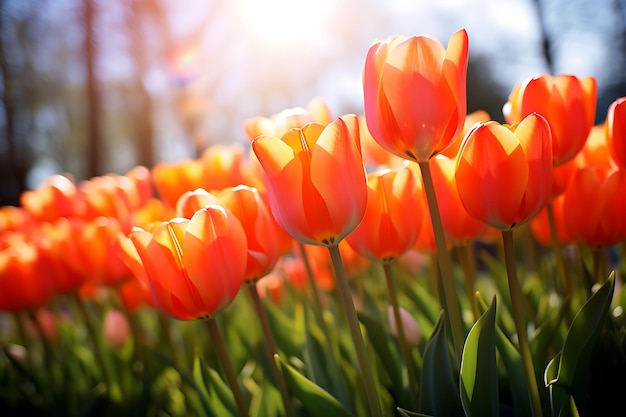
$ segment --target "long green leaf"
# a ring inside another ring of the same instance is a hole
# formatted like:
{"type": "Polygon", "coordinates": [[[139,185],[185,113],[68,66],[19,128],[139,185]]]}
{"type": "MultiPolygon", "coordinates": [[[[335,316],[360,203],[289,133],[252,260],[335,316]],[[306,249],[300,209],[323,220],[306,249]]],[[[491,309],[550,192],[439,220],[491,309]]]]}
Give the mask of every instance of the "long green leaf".
{"type": "Polygon", "coordinates": [[[444,315],[441,311],[430,339],[425,348],[423,366],[420,383],[420,412],[429,415],[444,416],[460,416],[464,415],[463,409],[453,369],[446,335],[444,315]]]}
{"type": "Polygon", "coordinates": [[[588,384],[592,354],[599,336],[602,326],[607,317],[614,290],[614,273],[611,273],[610,277],[588,300],[574,318],[565,339],[560,357],[557,377],[547,384],[555,384],[564,388],[571,393],[577,403],[584,400],[584,395],[588,384]]]}
{"type": "MultiPolygon", "coordinates": [[[[505,334],[499,326],[496,326],[496,346],[505,369],[507,377],[507,381],[513,402],[513,409],[516,417],[523,417],[531,415],[531,410],[529,400],[530,399],[523,362],[517,348],[505,334]]],[[[485,301],[479,293],[477,293],[476,300],[478,301],[479,309],[482,313],[486,312],[489,308],[485,301]]]]}
{"type": "Polygon", "coordinates": [[[399,397],[402,404],[408,404],[408,400],[402,373],[401,365],[397,350],[393,350],[389,343],[391,336],[382,325],[381,321],[364,312],[358,312],[359,321],[365,326],[371,343],[376,353],[382,364],[384,369],[389,375],[395,394],[399,397]]]}
{"type": "Polygon", "coordinates": [[[211,399],[205,382],[203,370],[202,370],[204,365],[200,356],[199,352],[196,352],[196,355],[194,359],[192,370],[192,376],[195,388],[198,393],[199,398],[201,402],[205,412],[208,415],[213,415],[213,412],[211,408],[211,399]]]}
{"type": "Polygon", "coordinates": [[[284,376],[289,389],[295,397],[301,401],[308,415],[316,417],[327,417],[331,416],[342,417],[350,417],[352,416],[333,396],[301,374],[293,367],[282,361],[277,354],[275,359],[284,376]]]}
{"type": "Polygon", "coordinates": [[[496,333],[495,328],[496,306],[496,299],[495,295],[489,309],[479,318],[470,331],[465,343],[461,362],[460,381],[461,396],[463,407],[467,416],[494,417],[499,415],[498,375],[496,357],[496,333]]]}

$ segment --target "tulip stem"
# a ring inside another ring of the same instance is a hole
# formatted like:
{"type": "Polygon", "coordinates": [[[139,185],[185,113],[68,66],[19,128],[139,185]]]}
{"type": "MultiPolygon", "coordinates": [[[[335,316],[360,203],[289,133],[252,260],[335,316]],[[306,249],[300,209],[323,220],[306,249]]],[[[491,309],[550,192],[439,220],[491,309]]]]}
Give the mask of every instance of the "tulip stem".
{"type": "Polygon", "coordinates": [[[276,346],[272,331],[265,311],[257,289],[256,282],[252,281],[247,283],[247,286],[255,307],[256,312],[261,324],[264,337],[267,344],[270,366],[276,384],[279,389],[285,409],[285,415],[289,417],[293,416],[289,395],[287,389],[286,383],[282,374],[278,369],[274,356],[277,352],[276,346]]]}
{"type": "Polygon", "coordinates": [[[452,269],[451,257],[447,247],[432,177],[429,161],[418,162],[422,175],[423,183],[427,198],[436,245],[437,255],[441,277],[443,291],[443,295],[442,299],[444,302],[443,308],[450,326],[458,365],[461,360],[464,341],[464,335],[462,318],[458,298],[456,291],[452,269]]]}
{"type": "Polygon", "coordinates": [[[249,412],[237,380],[235,372],[228,354],[226,346],[220,332],[218,324],[215,317],[206,318],[211,338],[216,349],[217,354],[229,385],[233,394],[239,412],[242,417],[249,417],[249,412]]]}
{"type": "Polygon", "coordinates": [[[388,262],[383,262],[382,264],[386,281],[389,294],[389,298],[391,303],[398,336],[398,341],[405,364],[408,380],[412,405],[416,410],[418,407],[417,401],[418,393],[417,382],[415,376],[414,362],[407,342],[404,330],[404,325],[400,311],[397,295],[390,263],[388,262]]]}
{"type": "Polygon", "coordinates": [[[355,306],[351,294],[347,277],[338,245],[335,244],[328,247],[336,277],[337,284],[348,323],[351,335],[356,352],[371,412],[373,417],[382,417],[383,415],[375,381],[368,357],[355,306]]]}
{"type": "Polygon", "coordinates": [[[333,378],[336,382],[335,387],[338,399],[346,399],[350,397],[344,384],[337,358],[339,354],[336,339],[329,330],[325,319],[323,315],[323,307],[320,296],[319,291],[308,256],[303,243],[298,242],[298,246],[304,263],[309,283],[313,293],[313,310],[321,330],[326,339],[329,346],[330,353],[329,357],[329,368],[333,378]]]}
{"type": "Polygon", "coordinates": [[[535,373],[524,316],[524,312],[521,287],[517,275],[513,242],[513,233],[511,229],[502,231],[503,245],[506,268],[513,316],[519,343],[519,347],[526,375],[529,390],[532,413],[533,417],[539,417],[543,415],[537,380],[535,373]]]}
{"type": "Polygon", "coordinates": [[[572,291],[570,283],[567,276],[564,260],[562,254],[557,232],[554,214],[553,205],[551,201],[549,201],[546,208],[548,217],[552,248],[555,258],[555,264],[560,284],[560,289],[565,297],[572,295],[572,291]]]}

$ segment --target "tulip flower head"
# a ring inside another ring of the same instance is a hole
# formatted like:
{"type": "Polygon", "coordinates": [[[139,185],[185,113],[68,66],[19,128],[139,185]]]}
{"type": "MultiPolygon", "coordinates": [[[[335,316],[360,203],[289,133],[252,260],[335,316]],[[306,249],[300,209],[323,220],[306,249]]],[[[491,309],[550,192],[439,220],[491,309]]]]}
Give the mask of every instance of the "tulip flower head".
{"type": "Polygon", "coordinates": [[[460,151],[455,175],[460,199],[469,214],[476,219],[500,230],[509,230],[527,221],[537,214],[547,203],[551,195],[551,187],[553,170],[552,149],[550,128],[545,118],[535,112],[520,121],[519,125],[507,126],[493,121],[476,125],[468,134],[464,140],[460,151]]]}
{"type": "Polygon", "coordinates": [[[564,74],[554,76],[549,74],[542,74],[527,79],[515,86],[509,97],[508,102],[504,105],[503,112],[506,121],[511,124],[518,123],[528,115],[534,112],[541,114],[548,122],[551,129],[554,166],[558,166],[572,159],[584,145],[590,130],[594,124],[596,110],[597,84],[593,77],[578,78],[572,75],[564,74]]]}
{"type": "Polygon", "coordinates": [[[160,309],[173,317],[183,320],[211,317],[227,306],[234,298],[244,281],[246,267],[247,247],[245,231],[235,216],[229,210],[217,205],[208,205],[195,213],[190,219],[176,218],[160,224],[151,232],[138,228],[134,228],[130,236],[145,270],[143,279],[147,280],[154,303],[160,309]]]}
{"type": "Polygon", "coordinates": [[[389,151],[403,158],[421,162],[426,161],[445,150],[452,144],[463,127],[466,115],[466,77],[468,58],[468,38],[466,30],[460,30],[451,36],[446,50],[438,41],[426,36],[393,36],[383,40],[377,40],[370,48],[365,60],[363,76],[365,116],[369,131],[377,142],[389,151]]]}
{"type": "Polygon", "coordinates": [[[259,136],[252,143],[252,148],[262,167],[271,210],[278,224],[295,239],[303,243],[329,246],[337,244],[358,226],[364,215],[367,197],[367,180],[361,154],[358,130],[358,118],[354,115],[345,115],[326,125],[310,123],[301,128],[290,129],[281,139],[270,136],[259,136]]]}
{"type": "Polygon", "coordinates": [[[385,169],[368,174],[368,191],[367,208],[362,222],[346,239],[350,246],[359,254],[369,259],[384,262],[391,261],[410,249],[414,244],[422,225],[422,218],[425,207],[417,203],[422,201],[417,197],[421,191],[421,181],[416,171],[405,165],[397,169],[385,169]]]}
{"type": "Polygon", "coordinates": [[[617,99],[609,106],[605,123],[605,130],[610,152],[613,159],[617,165],[623,168],[626,168],[626,97],[622,97],[617,99]]]}

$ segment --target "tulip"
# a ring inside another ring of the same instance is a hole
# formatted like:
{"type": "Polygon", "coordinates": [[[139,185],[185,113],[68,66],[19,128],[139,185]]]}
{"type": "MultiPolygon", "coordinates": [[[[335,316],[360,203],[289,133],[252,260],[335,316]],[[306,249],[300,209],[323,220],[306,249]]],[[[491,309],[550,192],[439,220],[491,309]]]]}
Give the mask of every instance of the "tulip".
{"type": "Polygon", "coordinates": [[[157,192],[161,200],[170,208],[175,208],[177,200],[186,192],[198,188],[202,188],[202,178],[204,174],[204,166],[200,160],[186,159],[178,162],[161,162],[156,164],[151,170],[154,184],[157,192]]]}
{"type": "Polygon", "coordinates": [[[515,126],[502,125],[494,121],[479,124],[467,134],[460,151],[455,175],[460,199],[469,214],[481,222],[501,230],[509,230],[529,220],[545,207],[551,195],[551,187],[553,167],[550,129],[546,120],[538,114],[532,113],[515,126]]]}
{"type": "Polygon", "coordinates": [[[53,283],[49,275],[49,267],[40,256],[40,251],[38,247],[25,239],[21,241],[17,241],[0,249],[0,311],[13,313],[29,309],[35,309],[44,305],[53,295],[53,283]]]}
{"type": "Polygon", "coordinates": [[[53,175],[35,189],[24,191],[20,196],[20,204],[35,220],[42,221],[53,221],[61,217],[68,217],[74,215],[76,210],[76,198],[77,191],[74,182],[66,176],[60,175],[53,175]]]}
{"type": "Polygon", "coordinates": [[[468,57],[468,38],[465,30],[460,30],[451,36],[447,50],[435,39],[424,36],[403,37],[397,36],[375,41],[369,50],[365,60],[363,78],[365,115],[369,131],[377,142],[391,152],[401,157],[419,162],[426,161],[442,152],[452,144],[463,127],[466,115],[466,76],[468,57]]]}
{"type": "Polygon", "coordinates": [[[318,97],[311,100],[305,109],[299,107],[287,109],[275,114],[270,117],[258,116],[244,120],[244,130],[249,140],[252,141],[259,136],[266,135],[277,137],[282,137],[289,129],[302,127],[306,124],[312,122],[323,124],[327,124],[331,122],[332,118],[327,104],[323,99],[318,97]]]}
{"type": "Polygon", "coordinates": [[[606,137],[609,145],[609,149],[613,159],[617,165],[623,168],[626,168],[626,97],[620,97],[610,104],[604,126],[605,126],[606,137]]]}
{"type": "Polygon", "coordinates": [[[130,336],[130,326],[124,314],[115,309],[111,309],[106,313],[104,317],[102,330],[104,338],[108,345],[115,349],[120,349],[123,347],[130,336]]]}
{"type": "Polygon", "coordinates": [[[368,174],[368,189],[367,206],[362,223],[346,239],[349,244],[357,253],[369,259],[384,262],[389,262],[397,258],[412,247],[422,225],[422,218],[425,207],[416,204],[416,195],[421,192],[421,184],[416,172],[406,165],[397,169],[385,169],[368,174]]]}
{"type": "Polygon", "coordinates": [[[486,227],[485,224],[477,220],[469,215],[461,202],[457,188],[457,182],[455,176],[455,160],[443,155],[438,155],[431,163],[434,184],[437,195],[441,216],[443,228],[447,238],[452,243],[456,245],[463,245],[479,237],[486,227]]]}
{"type": "Polygon", "coordinates": [[[594,247],[604,248],[612,246],[626,239],[626,219],[624,215],[626,211],[626,169],[610,169],[588,166],[577,169],[568,187],[563,194],[563,226],[575,241],[594,247]]]}
{"type": "Polygon", "coordinates": [[[597,89],[596,80],[592,77],[578,78],[572,75],[563,74],[554,76],[547,74],[542,74],[527,79],[515,86],[503,108],[503,114],[508,124],[518,123],[529,114],[538,113],[545,117],[550,126],[552,137],[552,149],[554,165],[558,166],[572,159],[582,148],[594,123],[596,110],[597,89]]]}
{"type": "Polygon", "coordinates": [[[252,148],[263,169],[271,210],[279,225],[295,239],[303,243],[329,246],[336,244],[352,232],[361,221],[365,211],[367,195],[367,182],[362,160],[358,138],[358,118],[354,115],[348,115],[337,119],[326,126],[315,123],[310,123],[299,129],[291,129],[280,139],[269,136],[261,136],[252,141],[252,148]]]}
{"type": "Polygon", "coordinates": [[[506,126],[493,121],[476,125],[467,135],[461,146],[455,175],[460,199],[469,214],[481,222],[502,231],[505,262],[513,316],[528,387],[533,415],[542,415],[542,408],[524,316],[523,297],[516,270],[513,240],[513,229],[535,217],[547,204],[552,194],[553,159],[550,126],[544,117],[536,113],[530,113],[518,125],[506,126]]]}
{"type": "Polygon", "coordinates": [[[246,235],[239,221],[231,212],[218,205],[209,205],[197,211],[190,219],[176,218],[160,224],[151,232],[135,227],[130,236],[145,270],[145,274],[155,305],[170,316],[182,320],[190,320],[212,316],[230,304],[242,285],[245,275],[247,252],[246,235]]]}
{"type": "Polygon", "coordinates": [[[276,225],[269,210],[256,189],[243,185],[235,187],[229,187],[215,194],[224,207],[228,209],[239,219],[247,235],[248,251],[246,281],[256,281],[268,274],[274,267],[280,255],[277,237],[276,225]]]}
{"type": "Polygon", "coordinates": [[[345,115],[326,125],[311,122],[301,128],[291,129],[279,139],[271,136],[260,136],[253,140],[252,149],[262,167],[271,210],[278,224],[297,241],[327,247],[331,255],[343,306],[349,326],[372,415],[376,417],[382,416],[380,401],[370,365],[338,245],[361,221],[365,212],[367,200],[367,180],[359,142],[358,119],[356,115],[345,115]]]}
{"type": "Polygon", "coordinates": [[[466,76],[468,60],[468,33],[463,29],[453,34],[449,40],[447,49],[437,41],[424,35],[411,37],[395,36],[382,40],[378,40],[370,47],[365,61],[363,75],[365,116],[369,132],[380,145],[398,156],[418,163],[422,174],[438,255],[443,291],[442,305],[450,327],[457,360],[461,359],[463,342],[462,319],[454,282],[450,256],[447,249],[429,164],[430,159],[443,152],[453,144],[464,126],[466,115],[466,76]]]}

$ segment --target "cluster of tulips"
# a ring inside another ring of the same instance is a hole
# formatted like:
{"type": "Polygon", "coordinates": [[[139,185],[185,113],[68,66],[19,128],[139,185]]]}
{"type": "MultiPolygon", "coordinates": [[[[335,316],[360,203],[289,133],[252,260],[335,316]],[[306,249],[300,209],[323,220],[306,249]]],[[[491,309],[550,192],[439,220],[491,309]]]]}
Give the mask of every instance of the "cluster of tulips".
{"type": "Polygon", "coordinates": [[[333,117],[323,99],[267,117],[247,119],[242,128],[251,145],[214,145],[196,159],[136,167],[123,175],[109,174],[76,183],[70,176],[54,175],[36,189],[23,192],[20,206],[0,208],[0,308],[1,312],[0,403],[8,415],[34,411],[49,415],[366,416],[487,416],[598,415],[619,405],[626,388],[626,292],[622,291],[620,248],[626,237],[626,97],[611,103],[604,124],[595,126],[597,86],[593,77],[540,74],[516,85],[502,111],[507,124],[499,124],[483,111],[466,113],[467,32],[459,29],[445,46],[428,36],[394,37],[375,41],[366,54],[363,73],[364,113],[333,117]]]}

